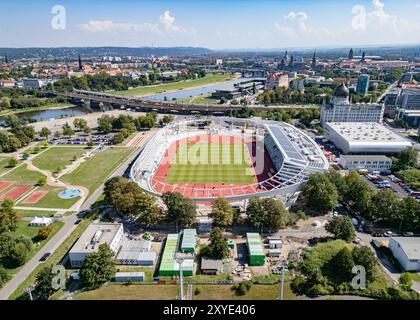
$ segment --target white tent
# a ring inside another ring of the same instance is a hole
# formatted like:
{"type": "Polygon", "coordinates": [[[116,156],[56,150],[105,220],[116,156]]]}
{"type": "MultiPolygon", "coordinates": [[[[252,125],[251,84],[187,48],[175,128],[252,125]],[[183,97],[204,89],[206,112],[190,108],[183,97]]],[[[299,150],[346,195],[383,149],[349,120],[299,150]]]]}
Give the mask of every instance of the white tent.
{"type": "Polygon", "coordinates": [[[41,227],[50,225],[52,223],[52,219],[47,217],[36,217],[35,215],[35,217],[30,223],[31,226],[41,227]]]}

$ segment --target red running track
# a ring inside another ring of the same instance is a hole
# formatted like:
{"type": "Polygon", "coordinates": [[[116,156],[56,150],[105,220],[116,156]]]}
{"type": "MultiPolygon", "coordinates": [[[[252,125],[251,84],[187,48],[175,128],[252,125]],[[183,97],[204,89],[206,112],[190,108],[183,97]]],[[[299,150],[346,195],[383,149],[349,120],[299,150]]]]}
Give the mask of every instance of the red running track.
{"type": "Polygon", "coordinates": [[[36,191],[20,203],[25,204],[32,204],[36,203],[44,197],[48,192],[49,191],[36,191]]]}
{"type": "MultiPolygon", "coordinates": [[[[256,140],[251,138],[242,138],[233,136],[211,135],[199,135],[178,140],[171,144],[165,153],[151,181],[151,184],[154,190],[160,193],[171,192],[179,192],[184,195],[192,198],[237,196],[265,191],[267,191],[256,184],[267,179],[276,172],[272,162],[264,146],[264,166],[262,172],[258,174],[254,174],[254,185],[247,184],[215,183],[201,183],[183,184],[167,183],[166,178],[170,168],[170,165],[175,158],[176,153],[180,146],[187,143],[191,144],[203,142],[212,143],[228,143],[233,144],[238,143],[246,145],[250,156],[253,149],[255,153],[263,151],[258,149],[262,147],[257,145],[256,140]]],[[[254,164],[249,164],[252,166],[255,168],[254,164]]]]}
{"type": "Polygon", "coordinates": [[[14,182],[4,181],[0,181],[0,192],[12,185],[14,184],[14,182]]]}
{"type": "Polygon", "coordinates": [[[24,185],[18,185],[10,190],[4,194],[0,196],[0,201],[2,201],[6,199],[10,199],[14,201],[15,201],[21,197],[23,195],[33,188],[32,186],[24,185]]]}

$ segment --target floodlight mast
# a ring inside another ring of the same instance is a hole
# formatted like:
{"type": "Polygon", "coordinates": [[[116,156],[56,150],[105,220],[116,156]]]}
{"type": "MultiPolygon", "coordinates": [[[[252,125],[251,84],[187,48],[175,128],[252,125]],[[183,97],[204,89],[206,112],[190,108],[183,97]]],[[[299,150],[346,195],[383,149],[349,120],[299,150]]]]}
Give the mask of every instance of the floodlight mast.
{"type": "Polygon", "coordinates": [[[180,258],[176,260],[179,265],[180,279],[180,300],[184,300],[184,294],[183,281],[183,277],[182,264],[184,260],[183,258],[180,258]]]}

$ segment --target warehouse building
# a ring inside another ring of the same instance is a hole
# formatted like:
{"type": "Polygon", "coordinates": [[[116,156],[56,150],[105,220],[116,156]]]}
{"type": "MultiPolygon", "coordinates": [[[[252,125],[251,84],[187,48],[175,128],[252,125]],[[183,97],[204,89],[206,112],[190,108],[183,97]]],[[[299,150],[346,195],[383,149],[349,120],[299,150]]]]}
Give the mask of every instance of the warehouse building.
{"type": "Polygon", "coordinates": [[[194,268],[194,258],[186,258],[182,256],[177,255],[179,244],[179,234],[168,234],[161,260],[159,271],[159,276],[171,276],[180,274],[180,263],[182,260],[182,270],[184,276],[192,276],[194,268]]]}
{"type": "Polygon", "coordinates": [[[197,233],[195,229],[184,229],[183,232],[181,247],[181,252],[185,252],[194,253],[196,245],[197,239],[197,233]]]}
{"type": "Polygon", "coordinates": [[[156,253],[151,251],[151,241],[143,240],[125,240],[122,244],[121,248],[116,258],[117,264],[126,265],[134,265],[149,266],[153,266],[156,259],[156,253]]]}
{"type": "Polygon", "coordinates": [[[338,162],[341,166],[341,167],[350,171],[357,171],[362,169],[366,169],[370,172],[374,171],[378,171],[382,173],[389,173],[391,169],[392,165],[392,159],[386,156],[382,155],[343,155],[339,158],[338,162]]]}
{"type": "Polygon", "coordinates": [[[420,272],[420,239],[415,237],[394,237],[390,239],[389,244],[389,248],[395,257],[399,262],[402,268],[406,271],[411,271],[420,272]]]}
{"type": "Polygon", "coordinates": [[[86,230],[73,246],[69,252],[69,258],[71,267],[78,268],[82,266],[85,258],[89,253],[97,252],[101,244],[107,244],[114,253],[117,253],[124,235],[123,230],[123,225],[120,223],[91,223],[86,230]]]}
{"type": "Polygon", "coordinates": [[[258,233],[248,233],[246,234],[247,242],[247,246],[249,254],[249,265],[252,266],[260,266],[264,265],[265,261],[265,256],[261,239],[258,233]]]}
{"type": "Polygon", "coordinates": [[[325,125],[325,130],[326,137],[338,147],[345,154],[352,154],[356,153],[365,154],[394,154],[412,146],[411,142],[393,132],[382,125],[377,123],[351,122],[332,123],[332,122],[325,125]]]}

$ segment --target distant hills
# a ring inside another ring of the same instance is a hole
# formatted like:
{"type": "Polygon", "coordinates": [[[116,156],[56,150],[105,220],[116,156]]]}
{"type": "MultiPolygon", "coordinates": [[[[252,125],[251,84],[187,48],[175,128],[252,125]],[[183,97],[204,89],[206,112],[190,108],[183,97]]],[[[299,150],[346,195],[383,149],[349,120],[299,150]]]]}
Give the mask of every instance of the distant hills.
{"type": "Polygon", "coordinates": [[[129,47],[60,47],[56,48],[0,48],[0,56],[7,55],[10,59],[25,58],[50,58],[75,57],[80,54],[82,57],[101,56],[147,56],[154,55],[161,56],[165,55],[178,56],[187,56],[209,54],[213,52],[212,50],[206,48],[196,47],[141,47],[137,48],[129,47]]]}

